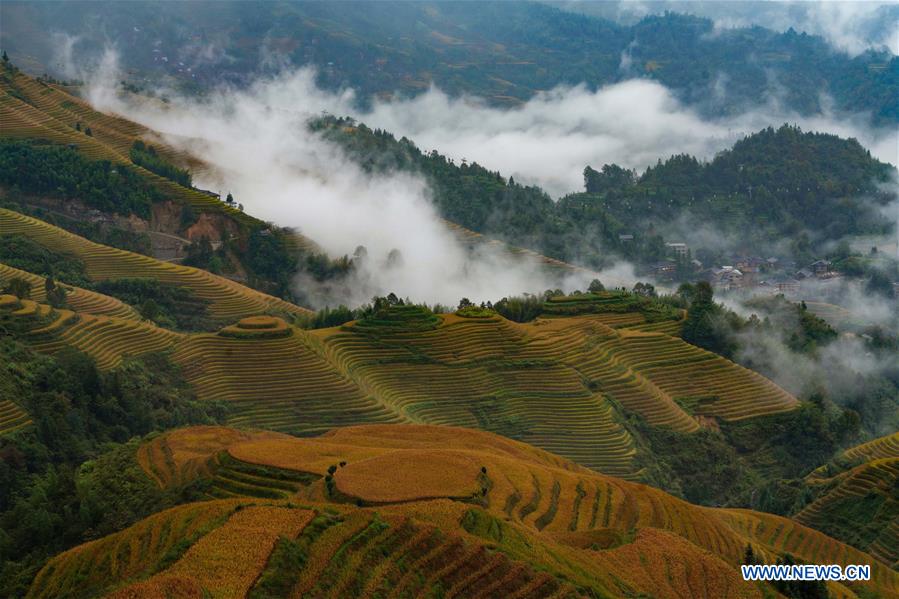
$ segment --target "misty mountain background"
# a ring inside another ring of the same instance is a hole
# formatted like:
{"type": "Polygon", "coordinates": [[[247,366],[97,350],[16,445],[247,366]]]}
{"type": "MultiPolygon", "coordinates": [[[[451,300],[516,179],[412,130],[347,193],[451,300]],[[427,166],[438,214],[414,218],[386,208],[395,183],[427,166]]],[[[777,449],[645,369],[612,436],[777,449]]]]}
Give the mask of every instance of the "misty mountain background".
{"type": "MultiPolygon", "coordinates": [[[[707,116],[737,115],[763,102],[775,102],[802,115],[830,111],[867,114],[875,125],[899,122],[899,63],[890,49],[878,43],[845,42],[846,35],[867,33],[870,40],[889,39],[896,22],[896,6],[861,3],[869,8],[813,11],[782,3],[764,2],[758,11],[738,3],[559,3],[565,10],[546,4],[523,2],[185,2],[10,2],[0,7],[4,25],[0,42],[15,62],[27,70],[68,77],[71,58],[97,57],[108,45],[118,50],[128,81],[137,86],[166,82],[194,92],[225,81],[244,86],[262,74],[300,66],[315,66],[318,86],[331,90],[353,87],[362,106],[376,99],[415,96],[435,85],[452,96],[471,94],[499,106],[514,106],[558,85],[585,85],[590,90],[637,77],[654,80],[671,89],[677,99],[707,116]],[[798,29],[774,30],[757,25],[759,21],[781,27],[794,22],[798,29]],[[809,14],[833,15],[832,20],[809,21],[809,14]],[[825,35],[812,35],[799,28],[804,24],[825,35]]],[[[798,3],[819,6],[845,3],[798,3]]]]}

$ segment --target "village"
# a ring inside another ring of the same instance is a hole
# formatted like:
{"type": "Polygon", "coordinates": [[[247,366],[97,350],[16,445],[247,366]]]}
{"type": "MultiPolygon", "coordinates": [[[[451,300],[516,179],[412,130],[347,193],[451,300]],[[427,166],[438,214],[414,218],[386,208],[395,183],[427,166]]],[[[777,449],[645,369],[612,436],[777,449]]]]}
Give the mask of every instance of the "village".
{"type": "MultiPolygon", "coordinates": [[[[848,280],[858,278],[855,274],[847,271],[832,260],[822,257],[806,263],[798,263],[790,258],[774,255],[766,257],[746,254],[729,254],[721,264],[706,264],[694,257],[688,244],[683,242],[665,243],[667,251],[666,259],[651,265],[650,272],[660,282],[676,283],[687,281],[707,281],[717,294],[752,295],[782,295],[789,299],[797,299],[820,295],[830,289],[835,289],[848,280]]],[[[893,299],[899,299],[899,280],[891,281],[893,299]]],[[[876,248],[872,247],[870,256],[878,260],[891,260],[883,255],[879,256],[876,248]]]]}

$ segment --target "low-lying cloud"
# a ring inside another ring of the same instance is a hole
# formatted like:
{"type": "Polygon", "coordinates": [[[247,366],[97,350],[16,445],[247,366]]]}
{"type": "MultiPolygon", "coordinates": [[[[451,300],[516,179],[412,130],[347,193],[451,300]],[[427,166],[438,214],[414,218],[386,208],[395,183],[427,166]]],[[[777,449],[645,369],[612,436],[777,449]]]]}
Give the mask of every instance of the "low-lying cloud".
{"type": "MultiPolygon", "coordinates": [[[[435,149],[457,160],[467,159],[525,182],[538,184],[556,197],[583,188],[583,167],[614,163],[640,171],[674,154],[687,153],[706,160],[747,134],[786,122],[797,124],[805,130],[826,132],[857,139],[878,158],[897,165],[897,130],[867,127],[865,115],[839,115],[828,113],[803,117],[779,105],[775,97],[752,111],[721,119],[707,120],[679,102],[668,88],[652,80],[633,79],[591,91],[585,86],[561,87],[539,94],[519,108],[503,109],[488,106],[484,101],[473,97],[452,98],[435,88],[414,98],[376,103],[370,112],[347,111],[366,123],[412,139],[425,150],[435,149]]],[[[715,88],[726,88],[726,81],[718,78],[715,88]]]]}
{"type": "MultiPolygon", "coordinates": [[[[445,229],[430,201],[430,191],[421,177],[399,173],[373,175],[363,171],[336,146],[309,132],[304,123],[322,113],[353,116],[371,126],[411,138],[425,151],[435,149],[459,161],[474,161],[524,183],[538,184],[556,197],[582,188],[583,166],[610,163],[641,169],[673,154],[687,153],[708,159],[747,133],[788,121],[807,129],[856,137],[878,157],[897,164],[897,132],[866,128],[864,115],[838,118],[828,113],[804,118],[780,109],[772,99],[757,110],[719,120],[706,120],[680,103],[664,85],[638,78],[592,91],[583,86],[563,87],[539,94],[517,109],[499,109],[473,97],[451,98],[435,87],[415,98],[376,102],[369,110],[359,111],[353,89],[335,93],[317,88],[313,69],[304,68],[261,79],[244,90],[221,88],[202,100],[174,97],[168,106],[125,104],[111,83],[118,80],[113,52],[108,52],[89,85],[90,100],[101,109],[117,111],[166,134],[166,142],[187,149],[213,167],[194,178],[199,185],[232,193],[248,212],[282,226],[293,226],[319,243],[332,256],[351,255],[358,244],[366,247],[372,259],[357,288],[365,291],[343,300],[356,303],[388,291],[432,302],[453,302],[463,295],[479,301],[558,285],[535,264],[511,264],[505,255],[484,248],[474,256],[445,229]],[[403,266],[378,267],[393,248],[400,251],[403,266]]],[[[577,279],[570,286],[583,288],[585,282],[577,279]]]]}
{"type": "Polygon", "coordinates": [[[897,29],[897,8],[895,2],[839,0],[803,0],[781,1],[760,0],[735,2],[692,0],[621,0],[617,2],[592,2],[583,0],[549,1],[566,9],[607,18],[626,24],[632,24],[649,15],[660,15],[667,11],[691,14],[712,19],[719,29],[760,26],[779,32],[792,28],[797,31],[821,36],[835,49],[854,56],[871,49],[876,50],[887,49],[899,55],[899,33],[897,29]]]}
{"type": "MultiPolygon", "coordinates": [[[[315,89],[310,71],[302,71],[283,78],[261,81],[245,90],[219,90],[202,101],[172,96],[169,103],[128,103],[117,94],[111,83],[117,81],[114,55],[108,52],[89,87],[89,100],[100,109],[117,112],[159,131],[170,145],[187,150],[211,166],[195,178],[199,186],[229,192],[255,216],[282,226],[292,227],[312,238],[331,256],[352,255],[359,244],[366,248],[368,255],[348,285],[302,291],[320,305],[344,302],[356,306],[375,295],[391,292],[420,301],[454,304],[463,296],[476,301],[495,300],[506,295],[537,291],[562,284],[547,274],[536,261],[514,259],[503,252],[485,246],[470,250],[457,240],[440,219],[430,200],[430,191],[422,177],[407,173],[369,174],[345,156],[339,147],[308,131],[307,122],[326,108],[339,113],[351,103],[352,94],[334,95],[315,89]]],[[[585,286],[578,276],[571,278],[570,286],[585,286]]]]}

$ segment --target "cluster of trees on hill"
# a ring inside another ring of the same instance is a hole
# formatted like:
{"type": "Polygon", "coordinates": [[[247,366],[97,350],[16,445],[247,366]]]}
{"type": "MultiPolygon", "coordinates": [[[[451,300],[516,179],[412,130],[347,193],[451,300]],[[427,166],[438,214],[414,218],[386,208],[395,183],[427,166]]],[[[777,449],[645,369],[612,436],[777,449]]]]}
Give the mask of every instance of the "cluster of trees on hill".
{"type": "Polygon", "coordinates": [[[0,183],[10,186],[16,186],[24,193],[62,198],[76,198],[88,206],[103,211],[127,215],[134,214],[149,219],[151,203],[164,199],[163,195],[131,168],[104,160],[96,161],[89,160],[74,149],[63,146],[42,144],[36,141],[29,141],[0,139],[0,183]]]}
{"type": "MultiPolygon", "coordinates": [[[[773,379],[777,379],[786,355],[794,354],[798,360],[814,361],[830,346],[839,340],[837,331],[823,319],[812,314],[803,301],[797,304],[779,296],[751,300],[744,307],[754,312],[747,318],[714,301],[712,288],[706,283],[682,284],[676,294],[659,300],[686,308],[689,312],[681,334],[684,340],[714,352],[773,379]]],[[[877,432],[899,424],[899,367],[856,371],[842,362],[831,362],[827,365],[834,380],[852,381],[852,385],[841,385],[841,389],[829,391],[835,396],[827,398],[822,386],[791,391],[838,402],[853,412],[859,423],[853,427],[870,436],[877,436],[877,432]]],[[[867,359],[887,364],[899,346],[896,333],[879,326],[871,326],[862,331],[867,359]]]]}
{"type": "Polygon", "coordinates": [[[647,265],[667,257],[662,225],[681,219],[688,227],[701,225],[718,233],[734,245],[771,245],[792,237],[796,257],[803,261],[828,242],[849,234],[885,233],[894,225],[878,211],[892,198],[881,186],[897,174],[894,168],[873,158],[855,139],[845,140],[833,135],[803,132],[792,125],[765,129],[742,140],[707,164],[687,155],[673,156],[640,174],[616,165],[605,165],[599,170],[585,167],[585,192],[565,196],[556,203],[539,187],[522,185],[475,163],[456,163],[435,151],[425,154],[406,138],[398,139],[386,131],[373,130],[348,118],[326,117],[313,121],[310,126],[341,146],[366,169],[377,172],[395,169],[421,173],[429,183],[441,215],[468,228],[562,260],[575,261],[594,268],[604,267],[611,253],[647,265]]]}
{"type": "Polygon", "coordinates": [[[177,369],[163,356],[155,355],[128,361],[110,373],[99,372],[91,358],[75,351],[66,351],[51,357],[36,354],[9,334],[0,338],[0,397],[16,399],[32,418],[33,425],[0,438],[0,595],[10,597],[24,596],[32,578],[47,558],[70,547],[121,529],[184,498],[159,489],[141,470],[134,456],[138,443],[129,441],[133,437],[186,424],[219,422],[223,417],[224,407],[214,403],[196,401],[177,369]]]}
{"type": "Polygon", "coordinates": [[[629,227],[636,227],[647,220],[659,223],[685,218],[688,223],[701,223],[738,242],[768,243],[787,237],[795,237],[799,251],[803,233],[811,233],[823,240],[835,240],[850,234],[887,233],[893,225],[879,212],[893,197],[883,186],[896,176],[896,168],[875,159],[854,139],[842,139],[834,135],[804,132],[797,127],[785,125],[777,129],[770,127],[744,138],[706,164],[686,155],[675,156],[648,169],[640,176],[615,165],[605,165],[601,171],[585,168],[586,193],[567,197],[562,202],[597,203],[606,212],[629,227]]]}
{"type": "Polygon", "coordinates": [[[146,144],[141,140],[136,140],[133,144],[130,150],[129,155],[132,162],[152,172],[176,182],[183,186],[188,188],[192,186],[192,178],[190,172],[186,169],[179,168],[158,154],[155,148],[151,145],[146,144]]]}

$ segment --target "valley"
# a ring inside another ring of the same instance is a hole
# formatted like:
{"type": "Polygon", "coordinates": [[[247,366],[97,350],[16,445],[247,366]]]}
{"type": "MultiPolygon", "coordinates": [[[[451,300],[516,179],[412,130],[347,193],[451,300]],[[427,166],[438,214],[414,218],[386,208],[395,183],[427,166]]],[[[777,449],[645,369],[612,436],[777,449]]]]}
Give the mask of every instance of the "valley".
{"type": "Polygon", "coordinates": [[[562,3],[351,2],[191,3],[67,3],[68,16],[49,3],[12,1],[0,11],[0,596],[39,598],[620,598],[899,599],[899,262],[894,255],[897,169],[883,142],[894,120],[895,54],[872,43],[855,55],[830,46],[833,39],[656,10],[626,23],[562,3]],[[749,580],[741,566],[869,566],[870,580],[749,580]]]}

